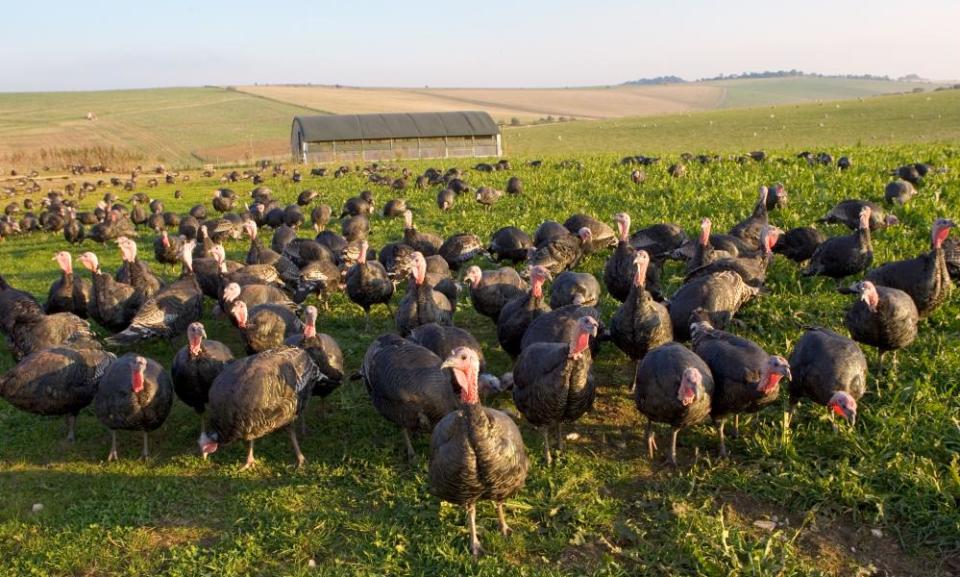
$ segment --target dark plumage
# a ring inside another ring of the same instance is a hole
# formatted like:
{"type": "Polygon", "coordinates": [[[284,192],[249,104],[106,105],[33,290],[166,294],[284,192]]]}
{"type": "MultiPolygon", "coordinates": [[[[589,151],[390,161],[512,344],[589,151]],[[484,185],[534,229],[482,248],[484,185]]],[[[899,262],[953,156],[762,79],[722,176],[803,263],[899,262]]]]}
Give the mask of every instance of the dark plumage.
{"type": "Polygon", "coordinates": [[[546,464],[553,462],[549,447],[549,428],[555,427],[558,449],[563,449],[562,422],[573,422],[592,408],[595,392],[595,384],[591,373],[592,357],[589,348],[589,337],[597,335],[598,323],[590,315],[578,319],[576,334],[568,342],[538,342],[524,348],[517,360],[512,373],[514,401],[518,409],[531,424],[543,429],[546,464]]]}
{"type": "Polygon", "coordinates": [[[819,222],[838,224],[842,224],[853,230],[858,230],[860,226],[860,215],[864,207],[868,207],[871,209],[869,222],[871,231],[899,224],[899,220],[894,214],[887,214],[881,206],[869,201],[854,199],[848,199],[840,202],[831,209],[824,217],[820,218],[819,222]]]}
{"type": "Polygon", "coordinates": [[[275,349],[264,351],[236,361],[227,366],[214,381],[210,389],[207,409],[210,431],[208,435],[201,435],[199,443],[201,451],[205,456],[217,450],[219,445],[242,439],[248,442],[248,455],[243,470],[252,467],[255,463],[253,448],[255,440],[282,428],[287,427],[299,467],[305,462],[297,440],[295,429],[292,425],[305,408],[319,373],[318,368],[306,351],[294,347],[282,346],[275,349]]]}
{"type": "Polygon", "coordinates": [[[455,192],[449,188],[445,188],[437,193],[437,202],[438,208],[442,211],[450,210],[454,204],[457,196],[455,192]]]}
{"type": "Polygon", "coordinates": [[[72,266],[72,257],[69,252],[61,251],[54,258],[57,262],[62,272],[61,277],[51,285],[48,295],[45,309],[48,314],[63,312],[73,313],[81,318],[88,318],[87,308],[92,289],[92,283],[88,280],[75,275],[72,266]]]}
{"type": "Polygon", "coordinates": [[[802,274],[806,276],[822,275],[837,279],[860,273],[869,267],[873,259],[873,255],[869,222],[871,211],[870,207],[864,207],[860,216],[860,228],[856,233],[849,235],[829,238],[818,246],[802,274]]]}
{"type": "Polygon", "coordinates": [[[650,350],[638,365],[634,382],[634,397],[637,410],[648,418],[647,435],[648,454],[652,461],[657,447],[652,425],[655,421],[671,425],[671,447],[667,462],[676,467],[676,443],[679,430],[703,423],[710,416],[711,398],[714,393],[714,380],[709,367],[700,357],[679,343],[670,342],[650,350]]]}
{"type": "Polygon", "coordinates": [[[497,338],[502,349],[514,358],[520,354],[522,341],[524,335],[531,322],[541,315],[550,311],[550,306],[543,300],[543,283],[550,278],[548,271],[542,267],[531,267],[530,272],[530,291],[507,302],[502,308],[497,320],[497,338]]]}
{"type": "Polygon", "coordinates": [[[781,236],[773,248],[773,252],[784,256],[789,259],[799,263],[805,262],[811,258],[819,245],[823,243],[827,238],[823,233],[812,227],[797,227],[787,231],[781,236]]]}
{"type": "Polygon", "coordinates": [[[139,430],[143,432],[142,458],[149,458],[148,433],[160,427],[169,415],[174,395],[173,386],[170,379],[159,363],[134,353],[129,353],[113,361],[103,376],[94,400],[95,412],[101,423],[111,431],[111,448],[107,461],[118,460],[116,430],[139,430]]]}
{"type": "Polygon", "coordinates": [[[444,259],[452,270],[458,270],[461,266],[475,257],[486,253],[484,245],[478,237],[471,233],[459,233],[453,235],[446,239],[438,249],[437,254],[444,259]]]}
{"type": "Polygon", "coordinates": [[[26,356],[15,366],[0,376],[0,396],[18,409],[38,415],[66,415],[68,426],[67,440],[72,442],[75,438],[74,429],[77,414],[92,402],[97,391],[102,376],[115,358],[113,354],[97,349],[78,349],[70,347],[51,347],[36,351],[26,356]]]}
{"type": "Polygon", "coordinates": [[[498,261],[508,260],[516,263],[525,261],[529,257],[529,252],[533,247],[533,242],[528,234],[517,227],[507,226],[496,231],[492,235],[488,250],[498,261]]]}
{"type": "Polygon", "coordinates": [[[789,387],[790,397],[790,409],[784,420],[788,427],[798,403],[805,397],[820,405],[824,406],[845,418],[853,425],[856,421],[857,403],[866,390],[867,372],[867,359],[855,341],[827,329],[818,327],[805,327],[805,332],[797,342],[789,359],[792,376],[789,387]]]}
{"type": "Polygon", "coordinates": [[[413,224],[413,216],[411,211],[407,210],[404,214],[404,220],[405,222],[403,243],[409,246],[426,257],[431,256],[436,254],[442,244],[444,239],[436,234],[419,232],[413,224]]]}
{"type": "Polygon", "coordinates": [[[580,273],[569,271],[564,271],[555,277],[551,287],[550,307],[555,309],[572,304],[578,306],[594,306],[598,304],[601,292],[600,284],[591,273],[580,273]]]}
{"type": "Polygon", "coordinates": [[[556,236],[538,246],[530,256],[528,266],[542,266],[552,273],[556,274],[575,267],[584,254],[584,247],[591,242],[592,237],[591,228],[582,227],[577,235],[567,233],[556,236]]]}
{"type": "Polygon", "coordinates": [[[342,384],[344,376],[344,362],[342,350],[336,340],[328,334],[317,332],[316,325],[319,310],[311,305],[305,308],[302,332],[289,337],[284,341],[284,345],[297,347],[306,351],[317,366],[319,374],[311,392],[314,396],[327,397],[342,384]]]}
{"type": "Polygon", "coordinates": [[[477,189],[476,194],[476,201],[480,204],[487,208],[492,206],[502,197],[504,193],[503,191],[486,186],[482,186],[477,189]]]}
{"type": "Polygon", "coordinates": [[[717,422],[721,456],[726,456],[724,425],[726,417],[731,414],[738,415],[734,430],[738,433],[739,414],[756,412],[777,400],[779,389],[779,382],[782,377],[791,378],[790,366],[783,357],[769,355],[758,345],[752,341],[714,328],[709,321],[702,320],[695,323],[692,329],[693,350],[708,365],[714,379],[715,387],[711,402],[711,416],[717,422]]]}
{"type": "Polygon", "coordinates": [[[671,223],[659,223],[637,231],[630,236],[630,243],[636,250],[645,250],[650,255],[653,262],[658,262],[688,241],[686,233],[678,225],[671,223]]]}
{"type": "Polygon", "coordinates": [[[92,252],[82,253],[78,259],[82,265],[92,273],[92,290],[88,304],[88,313],[89,317],[105,328],[115,331],[119,331],[125,329],[136,314],[143,300],[142,296],[132,286],[115,281],[113,277],[100,269],[98,257],[92,252]]]}
{"type": "MultiPolygon", "coordinates": [[[[619,240],[613,253],[605,262],[603,277],[604,284],[612,297],[621,302],[628,298],[633,282],[635,269],[634,260],[638,249],[630,244],[629,232],[631,219],[627,213],[619,213],[613,216],[618,228],[619,240]]],[[[660,267],[656,262],[651,262],[646,275],[646,288],[657,301],[663,298],[660,286],[660,267]]]]}
{"type": "Polygon", "coordinates": [[[760,234],[762,227],[769,224],[768,219],[768,215],[767,200],[769,191],[765,186],[761,186],[758,199],[751,215],[729,230],[729,234],[739,238],[748,244],[752,250],[758,250],[760,247],[760,234]]]}
{"type": "Polygon", "coordinates": [[[474,336],[464,329],[450,326],[442,326],[435,323],[418,326],[405,338],[428,349],[441,358],[448,358],[456,348],[465,347],[474,351],[479,360],[479,367],[481,372],[485,371],[486,365],[481,345],[474,336]]]}
{"type": "Polygon", "coordinates": [[[590,253],[610,247],[616,246],[618,239],[616,232],[607,224],[591,216],[583,214],[574,214],[565,221],[563,225],[572,235],[580,235],[583,228],[588,228],[590,231],[590,237],[583,245],[583,252],[590,253]]]}
{"type": "Polygon", "coordinates": [[[916,188],[909,181],[903,180],[896,180],[887,184],[884,191],[884,198],[887,203],[899,206],[903,206],[918,194],[916,188]]]}
{"type": "Polygon", "coordinates": [[[481,314],[488,317],[496,322],[504,306],[513,299],[523,296],[527,288],[527,284],[513,268],[505,267],[493,270],[482,271],[479,267],[474,265],[468,268],[464,277],[464,281],[470,288],[470,295],[474,308],[481,314]]]}
{"type": "Polygon", "coordinates": [[[437,424],[432,433],[429,469],[429,491],[440,499],[466,507],[470,534],[471,550],[475,557],[480,553],[480,545],[476,532],[476,501],[483,499],[492,500],[497,508],[502,535],[510,533],[503,510],[503,501],[518,492],[524,485],[529,464],[521,434],[513,420],[504,413],[494,409],[483,407],[480,403],[478,377],[478,360],[473,350],[466,348],[457,348],[441,366],[452,370],[462,404],[460,409],[449,413],[437,424]]]}
{"type": "Polygon", "coordinates": [[[396,315],[396,325],[401,336],[405,336],[418,326],[433,322],[443,325],[452,325],[454,308],[449,298],[426,281],[427,270],[426,261],[421,253],[415,252],[410,256],[411,277],[408,283],[408,288],[398,307],[396,315]]]}
{"type": "Polygon", "coordinates": [[[759,293],[759,289],[747,285],[738,273],[728,270],[704,276],[699,276],[682,286],[669,300],[668,308],[673,328],[674,340],[685,341],[691,337],[689,329],[694,311],[702,308],[714,326],[721,328],[725,327],[743,305],[759,293]]]}
{"type": "Polygon", "coordinates": [[[351,301],[359,305],[364,311],[368,331],[370,324],[369,310],[374,304],[384,304],[388,306],[395,290],[386,270],[383,265],[376,261],[367,261],[368,242],[362,241],[358,261],[346,273],[346,292],[351,301]]]}
{"type": "Polygon", "coordinates": [[[366,351],[360,372],[375,409],[386,419],[400,428],[404,437],[408,458],[416,458],[409,436],[411,432],[430,432],[445,415],[457,409],[458,400],[453,391],[451,373],[441,367],[443,361],[431,351],[408,340],[388,333],[377,338],[366,351]]]}
{"type": "MultiPolygon", "coordinates": [[[[217,376],[235,359],[228,347],[222,343],[208,339],[203,325],[199,322],[193,322],[187,328],[188,343],[177,352],[173,359],[171,367],[171,377],[176,396],[200,415],[204,414],[209,397],[209,390],[217,376]]],[[[205,419],[201,416],[201,434],[205,433],[205,419]]]]}
{"type": "Polygon", "coordinates": [[[919,314],[912,298],[906,293],[895,288],[876,286],[871,281],[861,281],[842,291],[858,294],[860,298],[847,310],[844,323],[855,341],[878,348],[881,368],[884,353],[909,346],[916,339],[919,314]]]}
{"type": "Polygon", "coordinates": [[[655,301],[645,287],[645,278],[649,260],[646,251],[637,251],[634,263],[634,276],[630,292],[625,300],[618,308],[611,319],[610,330],[611,341],[633,360],[642,359],[648,351],[673,339],[673,329],[670,316],[665,306],[655,301]]]}
{"type": "Polygon", "coordinates": [[[914,302],[921,318],[927,317],[947,300],[953,288],[943,248],[943,244],[949,234],[950,229],[957,225],[952,221],[945,219],[937,219],[933,225],[931,233],[931,251],[915,258],[887,263],[868,272],[866,279],[877,285],[899,289],[910,295],[914,302]]]}
{"type": "Polygon", "coordinates": [[[248,309],[246,303],[238,299],[233,303],[231,312],[240,331],[248,354],[253,354],[281,346],[286,338],[299,333],[304,329],[296,314],[287,307],[280,304],[270,303],[261,304],[248,309]]]}

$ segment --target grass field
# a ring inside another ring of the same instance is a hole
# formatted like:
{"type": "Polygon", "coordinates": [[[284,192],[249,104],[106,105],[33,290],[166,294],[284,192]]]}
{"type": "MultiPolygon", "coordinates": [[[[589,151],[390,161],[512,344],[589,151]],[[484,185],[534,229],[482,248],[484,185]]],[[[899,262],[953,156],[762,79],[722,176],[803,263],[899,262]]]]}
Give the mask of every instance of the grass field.
{"type": "Polygon", "coordinates": [[[818,149],[834,146],[911,144],[960,141],[960,90],[948,90],[923,94],[895,95],[856,100],[757,107],[746,109],[714,111],[647,118],[630,118],[511,128],[504,129],[504,146],[508,153],[517,155],[574,154],[588,151],[633,154],[643,153],[720,151],[729,152],[762,149],[818,149]]]}
{"type": "MultiPolygon", "coordinates": [[[[394,89],[281,86],[240,87],[236,90],[215,87],[85,92],[0,94],[0,168],[15,166],[26,170],[41,166],[57,167],[74,162],[103,163],[125,170],[141,163],[162,162],[173,168],[245,162],[261,158],[283,158],[288,154],[290,123],[296,114],[429,111],[475,109],[486,110],[506,124],[515,116],[527,123],[547,116],[597,119],[686,113],[721,108],[862,97],[888,92],[910,91],[915,84],[808,78],[739,80],[663,86],[556,89],[394,89]],[[96,121],[85,120],[89,111],[97,115],[96,121]]],[[[521,143],[513,153],[530,150],[521,143]]],[[[660,119],[644,121],[659,125],[660,119]]],[[[699,141],[691,139],[688,148],[699,141]]]]}
{"type": "MultiPolygon", "coordinates": [[[[121,462],[105,463],[110,437],[89,410],[80,415],[77,444],[65,444],[63,421],[38,418],[0,405],[0,575],[584,575],[950,575],[960,570],[960,409],[956,376],[960,369],[960,302],[956,297],[923,324],[917,342],[901,354],[897,373],[871,376],[855,430],[832,431],[825,410],[803,404],[791,432],[782,431],[779,406],[743,420],[743,436],[731,442],[732,459],[717,460],[714,430],[703,425],[680,436],[678,471],[646,459],[642,420],[625,392],[635,366],[612,346],[606,346],[594,364],[600,393],[594,410],[568,429],[580,435],[551,469],[543,464],[541,438],[527,423],[520,423],[532,461],[527,487],[506,506],[514,535],[499,537],[492,506],[479,506],[480,535],[488,554],[475,563],[468,553],[463,511],[437,502],[426,490],[425,463],[405,465],[400,434],[375,413],[360,382],[348,382],[327,401],[324,415],[317,403],[307,410],[311,432],[301,443],[308,460],[305,469],[295,471],[285,434],[275,434],[257,443],[259,467],[240,473],[243,446],[225,446],[206,463],[196,454],[197,416],[178,401],[168,422],[152,437],[154,456],[147,464],[136,461],[138,437],[121,433],[121,462]],[[773,530],[754,524],[774,520],[773,530]]],[[[434,190],[405,192],[421,229],[446,234],[469,230],[483,237],[509,223],[531,231],[541,222],[584,210],[605,220],[621,209],[633,214],[635,228],[658,221],[675,221],[692,233],[702,215],[712,216],[717,230],[725,230],[750,212],[759,183],[785,182],[791,201],[770,219],[784,228],[810,223],[837,200],[849,197],[881,198],[887,169],[905,162],[929,161],[951,170],[924,183],[919,197],[897,213],[905,225],[875,234],[876,263],[912,256],[926,249],[934,216],[958,216],[960,148],[920,143],[912,146],[831,148],[854,159],[851,171],[807,167],[790,147],[778,153],[786,162],[693,164],[686,179],[671,179],[664,172],[673,155],[651,169],[642,189],[632,185],[616,154],[577,154],[583,170],[558,168],[552,160],[536,170],[514,158],[514,173],[524,179],[526,195],[504,199],[489,211],[463,197],[449,214],[437,211],[434,190]]],[[[801,278],[795,264],[777,259],[767,280],[772,294],[743,308],[741,332],[777,354],[788,354],[804,322],[840,329],[849,298],[837,294],[831,281],[801,278]]],[[[50,257],[66,245],[59,236],[37,234],[0,243],[0,269],[9,282],[42,297],[56,276],[50,257]]],[[[371,338],[395,328],[385,309],[374,309],[374,332],[364,334],[361,310],[336,294],[319,325],[343,346],[349,371],[357,368],[371,338]]],[[[322,201],[337,206],[369,184],[351,174],[341,179],[267,180],[277,196],[287,201],[307,187],[320,190],[322,201]]],[[[463,301],[455,322],[478,336],[496,373],[509,370],[508,358],[496,347],[493,326],[463,301]]],[[[176,211],[208,199],[218,182],[201,179],[149,191],[176,211]],[[182,201],[172,198],[175,187],[185,192],[182,201]]],[[[402,223],[375,218],[370,239],[375,247],[402,235],[402,223]]],[[[206,317],[209,334],[241,352],[236,334],[226,323],[206,317]]],[[[631,130],[614,124],[579,146],[601,146],[605,133],[615,143],[631,130]]],[[[509,174],[468,173],[470,185],[503,185],[509,174]]],[[[98,250],[105,270],[116,270],[118,250],[85,244],[83,250],[98,250]]],[[[172,349],[153,343],[142,351],[169,366],[172,349]]],[[[665,272],[668,295],[680,285],[683,270],[674,263],[665,272]]],[[[664,147],[629,145],[634,153],[675,149],[675,141],[664,140],[664,147]]],[[[583,266],[594,274],[602,270],[605,255],[594,255],[583,266]]],[[[685,141],[696,151],[714,150],[717,140],[685,141]]],[[[248,243],[236,241],[227,247],[231,258],[241,258],[248,243]]],[[[414,171],[455,165],[450,161],[407,165],[414,171]]],[[[616,305],[607,295],[601,305],[607,319],[616,305]]],[[[11,366],[11,357],[0,348],[0,370],[11,366]]],[[[420,437],[414,447],[425,457],[429,443],[420,437]]],[[[148,256],[151,235],[143,234],[139,242],[148,256]]],[[[392,196],[387,189],[374,190],[380,202],[392,196]]],[[[251,186],[235,186],[244,197],[251,186]]]]}

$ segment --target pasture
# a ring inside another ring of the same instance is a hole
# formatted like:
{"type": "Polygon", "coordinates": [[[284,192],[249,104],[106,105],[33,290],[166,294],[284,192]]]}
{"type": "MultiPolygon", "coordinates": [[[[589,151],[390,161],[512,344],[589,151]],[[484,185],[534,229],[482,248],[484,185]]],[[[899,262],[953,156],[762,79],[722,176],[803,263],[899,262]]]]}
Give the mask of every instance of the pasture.
{"type": "MultiPolygon", "coordinates": [[[[593,365],[600,393],[594,409],[566,431],[577,433],[552,468],[543,463],[541,434],[520,422],[532,464],[526,486],[506,507],[514,534],[500,538],[492,506],[483,502],[477,515],[486,554],[475,563],[468,552],[463,510],[437,501],[426,490],[427,438],[414,439],[420,463],[407,465],[400,433],[375,412],[360,381],[347,382],[324,403],[308,407],[309,434],[300,441],[308,463],[297,471],[285,435],[276,433],[258,443],[258,467],[242,473],[243,445],[225,446],[205,463],[197,453],[197,417],[178,400],[168,421],[152,437],[154,456],[147,462],[135,461],[139,437],[121,433],[120,462],[106,463],[109,435],[88,409],[79,418],[76,444],[65,443],[63,420],[44,419],[0,405],[0,574],[19,575],[567,575],[949,575],[960,571],[960,410],[956,375],[960,369],[960,302],[957,295],[921,325],[919,339],[900,355],[897,371],[871,375],[856,426],[833,431],[825,409],[804,402],[789,432],[782,429],[782,403],[742,420],[742,437],[729,442],[731,458],[717,459],[715,431],[703,425],[680,435],[678,470],[647,459],[644,424],[627,393],[636,366],[608,342],[593,365]]],[[[824,107],[777,108],[776,120],[792,127],[780,137],[753,138],[760,111],[541,127],[506,132],[514,170],[494,173],[467,172],[468,184],[503,187],[509,174],[523,178],[525,194],[505,197],[489,211],[462,195],[452,210],[441,214],[434,201],[437,190],[372,188],[379,205],[396,195],[406,197],[420,229],[446,235],[467,230],[484,238],[508,223],[532,232],[542,221],[584,211],[608,222],[618,210],[631,213],[634,229],[657,222],[676,222],[693,235],[700,217],[709,215],[720,232],[751,213],[758,185],[782,181],[790,194],[789,206],[770,215],[782,229],[811,224],[841,198],[881,199],[889,168],[922,160],[949,170],[924,181],[918,197],[897,212],[903,225],[874,235],[875,263],[910,257],[928,249],[930,225],[936,216],[956,217],[960,199],[960,148],[925,141],[958,140],[958,92],[900,99],[891,97],[824,107]],[[665,170],[675,155],[648,169],[646,183],[636,187],[614,152],[750,150],[773,147],[768,162],[689,164],[686,178],[671,178],[665,170]],[[812,167],[794,157],[803,147],[851,155],[853,168],[812,167]],[[885,104],[902,111],[872,133],[866,107],[885,104]],[[827,115],[844,128],[818,141],[810,110],[827,115]],[[578,159],[582,167],[560,168],[560,158],[578,159]],[[546,154],[541,169],[523,162],[546,154]]],[[[733,331],[757,341],[772,353],[787,355],[805,323],[843,330],[843,312],[850,302],[828,279],[800,277],[798,265],[778,257],[768,277],[769,294],[745,306],[733,331]]],[[[60,235],[34,233],[0,243],[0,270],[9,283],[43,298],[58,273],[50,257],[67,246],[60,235]]],[[[348,373],[358,368],[368,342],[395,328],[384,308],[373,308],[373,331],[364,333],[362,310],[337,293],[321,313],[318,330],[334,335],[344,351],[348,373]]],[[[342,177],[268,178],[265,183],[284,204],[309,187],[334,208],[370,184],[359,174],[342,177]]],[[[177,212],[208,201],[220,182],[195,175],[192,180],[147,191],[177,212]]],[[[497,348],[493,323],[475,313],[464,296],[454,322],[479,337],[495,374],[510,370],[509,358],[497,348]]],[[[237,332],[225,321],[212,318],[209,301],[204,319],[210,336],[243,353],[237,332]]],[[[370,242],[375,248],[402,236],[402,221],[372,218],[370,242]]],[[[120,260],[115,246],[93,246],[88,240],[81,250],[96,250],[105,269],[114,271],[120,260]]],[[[174,348],[155,342],[139,349],[169,367],[174,348]]],[[[411,171],[473,165],[465,160],[404,163],[411,171]]],[[[683,281],[682,264],[671,263],[663,274],[667,295],[683,281]]],[[[607,252],[588,257],[581,269],[599,274],[607,252]]],[[[228,257],[243,260],[248,240],[227,243],[228,257]]],[[[140,231],[141,255],[152,261],[152,233],[140,231]]],[[[617,304],[605,295],[600,306],[607,320],[617,304]]],[[[0,347],[0,370],[13,366],[10,355],[0,347]]],[[[106,190],[97,190],[80,203],[90,208],[106,190]]],[[[253,184],[230,185],[245,199],[253,184]]],[[[820,225],[830,235],[847,234],[841,227],[820,225]]],[[[492,404],[509,410],[512,401],[501,397],[492,404]]],[[[171,279],[176,271],[153,265],[171,279]]]]}

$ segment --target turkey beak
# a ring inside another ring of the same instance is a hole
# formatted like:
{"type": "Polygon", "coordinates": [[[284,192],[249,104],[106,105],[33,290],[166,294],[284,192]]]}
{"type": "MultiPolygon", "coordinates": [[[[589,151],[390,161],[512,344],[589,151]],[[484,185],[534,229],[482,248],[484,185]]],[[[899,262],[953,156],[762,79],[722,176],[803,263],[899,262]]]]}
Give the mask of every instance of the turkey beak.
{"type": "Polygon", "coordinates": [[[456,363],[454,359],[447,359],[442,363],[440,368],[443,369],[449,368],[451,369],[455,368],[456,363]]]}

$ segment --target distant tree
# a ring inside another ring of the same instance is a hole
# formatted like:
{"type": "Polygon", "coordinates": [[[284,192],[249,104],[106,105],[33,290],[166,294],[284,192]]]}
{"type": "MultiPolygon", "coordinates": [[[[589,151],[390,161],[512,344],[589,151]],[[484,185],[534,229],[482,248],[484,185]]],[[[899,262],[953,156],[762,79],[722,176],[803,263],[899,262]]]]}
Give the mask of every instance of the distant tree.
{"type": "Polygon", "coordinates": [[[925,89],[922,87],[916,87],[912,89],[912,93],[921,93],[925,92],[925,89]]]}
{"type": "Polygon", "coordinates": [[[510,125],[513,126],[519,126],[522,124],[521,123],[520,119],[516,117],[512,117],[510,120],[510,125]]]}
{"type": "Polygon", "coordinates": [[[554,117],[552,115],[548,115],[546,118],[546,122],[549,123],[551,123],[555,121],[554,117]]]}

